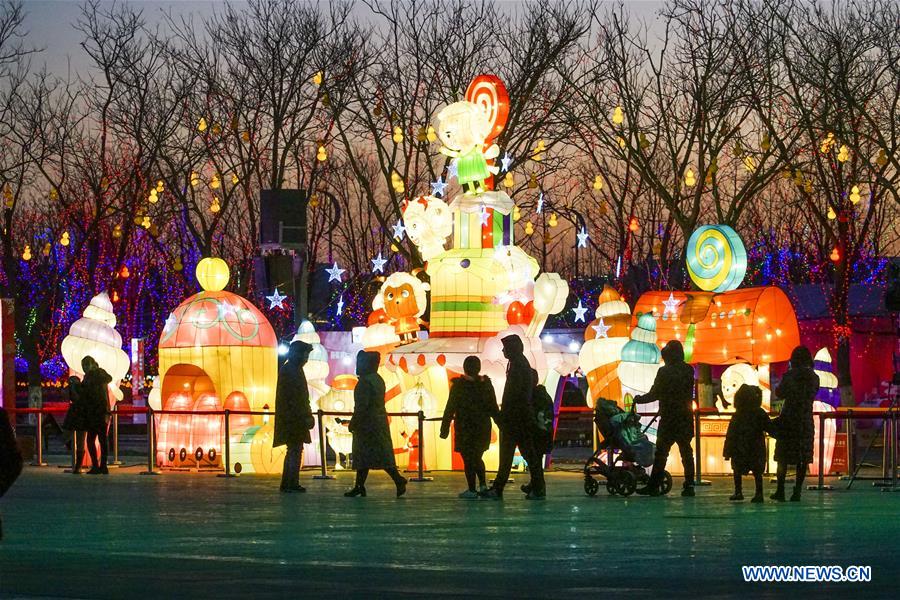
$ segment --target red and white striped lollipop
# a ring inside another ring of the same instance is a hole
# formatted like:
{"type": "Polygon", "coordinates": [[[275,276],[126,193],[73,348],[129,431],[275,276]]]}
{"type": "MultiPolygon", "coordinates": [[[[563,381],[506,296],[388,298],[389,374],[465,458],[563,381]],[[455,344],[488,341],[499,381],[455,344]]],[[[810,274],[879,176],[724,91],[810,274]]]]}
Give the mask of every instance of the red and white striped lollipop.
{"type": "Polygon", "coordinates": [[[497,76],[489,74],[481,74],[474,78],[468,87],[465,96],[465,100],[478,106],[486,114],[491,125],[491,132],[485,141],[486,145],[496,138],[503,130],[507,121],[509,112],[509,99],[507,91],[503,83],[497,76]]]}

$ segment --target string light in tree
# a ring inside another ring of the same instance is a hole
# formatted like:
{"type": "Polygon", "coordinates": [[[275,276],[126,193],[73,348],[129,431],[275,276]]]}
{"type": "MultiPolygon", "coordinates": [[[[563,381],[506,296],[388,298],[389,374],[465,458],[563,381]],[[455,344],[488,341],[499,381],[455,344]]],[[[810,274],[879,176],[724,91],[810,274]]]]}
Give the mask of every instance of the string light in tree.
{"type": "Polygon", "coordinates": [[[598,175],[595,176],[592,186],[594,191],[598,191],[602,190],[603,186],[603,181],[602,176],[598,174],[598,175]]]}
{"type": "Polygon", "coordinates": [[[372,259],[371,258],[373,272],[384,273],[384,268],[387,262],[387,259],[384,259],[381,252],[379,252],[378,256],[372,259]]]}
{"type": "Polygon", "coordinates": [[[346,270],[339,267],[335,261],[333,267],[329,269],[324,269],[329,276],[329,282],[335,281],[340,282],[342,281],[342,275],[346,270]]]}
{"type": "Polygon", "coordinates": [[[615,125],[621,125],[624,121],[624,113],[621,106],[616,106],[613,112],[612,120],[615,125]]]}
{"type": "Polygon", "coordinates": [[[853,186],[849,197],[850,201],[854,204],[858,204],[861,200],[860,190],[858,186],[853,186]]]}
{"type": "Polygon", "coordinates": [[[266,296],[267,301],[268,300],[270,309],[280,309],[285,308],[283,304],[287,296],[280,293],[280,291],[276,288],[272,295],[266,296]]]}

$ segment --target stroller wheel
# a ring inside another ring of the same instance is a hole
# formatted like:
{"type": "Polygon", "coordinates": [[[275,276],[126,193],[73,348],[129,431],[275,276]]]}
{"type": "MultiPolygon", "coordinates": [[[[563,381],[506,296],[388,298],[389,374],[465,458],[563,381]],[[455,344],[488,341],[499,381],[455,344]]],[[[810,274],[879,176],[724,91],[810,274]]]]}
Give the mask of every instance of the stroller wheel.
{"type": "Polygon", "coordinates": [[[622,471],[619,475],[618,492],[622,495],[627,497],[633,494],[637,487],[637,480],[634,474],[629,471],[622,471]]]}
{"type": "Polygon", "coordinates": [[[660,483],[660,494],[665,495],[669,493],[672,489],[673,481],[671,474],[666,470],[664,470],[662,479],[660,483]]]}
{"type": "Polygon", "coordinates": [[[593,478],[587,477],[584,482],[584,487],[585,493],[589,496],[595,496],[599,489],[599,482],[593,478]]]}
{"type": "Polygon", "coordinates": [[[606,484],[607,490],[610,495],[615,495],[621,493],[619,487],[619,479],[618,470],[612,470],[608,475],[606,484]]]}

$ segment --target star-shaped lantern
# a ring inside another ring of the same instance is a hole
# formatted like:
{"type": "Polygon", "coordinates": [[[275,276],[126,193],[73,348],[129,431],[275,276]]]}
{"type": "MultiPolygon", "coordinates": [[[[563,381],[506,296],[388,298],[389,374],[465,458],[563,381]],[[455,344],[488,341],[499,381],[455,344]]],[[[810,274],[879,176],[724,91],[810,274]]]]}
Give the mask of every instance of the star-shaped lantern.
{"type": "Polygon", "coordinates": [[[279,309],[284,308],[283,303],[288,296],[280,294],[279,290],[276,288],[273,294],[265,297],[269,303],[269,308],[272,309],[278,308],[279,309]]]}
{"type": "Polygon", "coordinates": [[[442,177],[439,177],[437,181],[431,183],[432,195],[437,196],[444,196],[445,190],[448,185],[443,179],[442,177]]]}
{"type": "Polygon", "coordinates": [[[580,232],[576,235],[577,239],[577,246],[581,248],[587,247],[587,242],[589,235],[584,227],[583,227],[580,232]]]}
{"type": "Polygon", "coordinates": [[[581,299],[579,299],[578,306],[572,309],[575,313],[575,322],[585,322],[585,315],[587,311],[587,307],[583,306],[581,299]]]}
{"type": "Polygon", "coordinates": [[[400,219],[392,228],[393,230],[393,237],[398,241],[403,239],[405,232],[405,227],[400,219]]]}
{"type": "Polygon", "coordinates": [[[381,251],[378,256],[372,259],[371,260],[373,267],[373,272],[384,273],[384,267],[388,261],[382,257],[381,251]]]}
{"type": "Polygon", "coordinates": [[[335,261],[332,268],[328,269],[325,269],[325,271],[329,276],[329,282],[336,281],[341,282],[343,273],[347,270],[339,268],[339,267],[335,261]]]}
{"type": "Polygon", "coordinates": [[[596,333],[596,337],[601,338],[608,338],[608,330],[611,329],[611,326],[606,325],[602,317],[601,317],[596,325],[593,325],[592,327],[596,333]]]}
{"type": "Polygon", "coordinates": [[[677,313],[677,307],[680,302],[675,298],[673,293],[670,292],[670,296],[667,300],[663,302],[664,306],[665,306],[664,315],[669,315],[667,314],[676,315],[677,313]]]}

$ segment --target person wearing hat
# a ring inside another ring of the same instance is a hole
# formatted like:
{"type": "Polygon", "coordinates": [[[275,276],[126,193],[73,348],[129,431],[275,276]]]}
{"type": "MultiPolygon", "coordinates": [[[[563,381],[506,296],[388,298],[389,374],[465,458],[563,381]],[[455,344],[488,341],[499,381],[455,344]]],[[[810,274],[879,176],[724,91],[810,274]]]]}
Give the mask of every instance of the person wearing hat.
{"type": "Polygon", "coordinates": [[[524,353],[524,346],[520,337],[514,333],[501,339],[504,355],[508,361],[506,377],[499,417],[500,434],[498,471],[493,485],[486,497],[502,500],[503,490],[508,480],[517,445],[527,463],[531,479],[522,489],[528,499],[540,500],[545,498],[546,493],[543,473],[542,456],[534,449],[535,418],[532,402],[532,395],[534,390],[532,369],[524,353]]]}
{"type": "Polygon", "coordinates": [[[633,399],[635,404],[649,403],[655,401],[659,401],[659,426],[652,472],[646,487],[637,490],[638,494],[656,496],[660,495],[660,486],[671,446],[677,443],[681,456],[685,479],[681,496],[694,497],[694,461],[691,443],[694,436],[693,413],[694,372],[692,367],[686,363],[683,346],[678,340],[672,340],[667,343],[660,352],[665,364],[658,371],[651,389],[647,394],[637,396],[633,399]]]}
{"type": "Polygon", "coordinates": [[[309,392],[303,368],[312,350],[312,346],[302,341],[295,341],[290,344],[286,360],[279,370],[276,392],[273,447],[287,446],[280,488],[281,492],[287,493],[307,491],[299,483],[299,476],[303,444],[312,442],[310,432],[315,423],[311,409],[309,392]]]}

